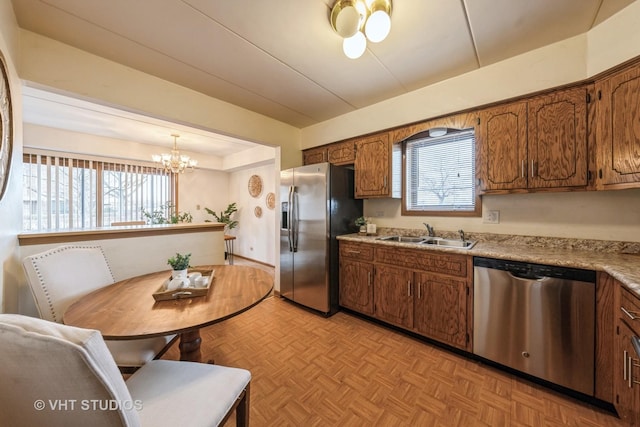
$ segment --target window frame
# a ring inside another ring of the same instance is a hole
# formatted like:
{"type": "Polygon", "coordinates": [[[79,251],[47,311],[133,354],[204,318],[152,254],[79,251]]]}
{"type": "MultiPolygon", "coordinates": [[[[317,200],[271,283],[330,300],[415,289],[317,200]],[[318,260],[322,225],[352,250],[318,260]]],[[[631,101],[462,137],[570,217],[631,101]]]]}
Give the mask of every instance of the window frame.
{"type": "Polygon", "coordinates": [[[474,196],[474,210],[447,210],[443,209],[437,210],[418,210],[408,209],[408,202],[407,193],[408,189],[407,174],[409,166],[407,163],[407,142],[428,136],[428,129],[435,127],[442,127],[442,123],[426,123],[422,130],[404,139],[400,142],[402,145],[402,186],[401,209],[401,216],[436,216],[459,217],[482,217],[482,201],[477,178],[480,153],[478,139],[478,130],[476,126],[468,126],[450,129],[455,131],[474,130],[474,147],[475,177],[473,178],[474,196]]]}

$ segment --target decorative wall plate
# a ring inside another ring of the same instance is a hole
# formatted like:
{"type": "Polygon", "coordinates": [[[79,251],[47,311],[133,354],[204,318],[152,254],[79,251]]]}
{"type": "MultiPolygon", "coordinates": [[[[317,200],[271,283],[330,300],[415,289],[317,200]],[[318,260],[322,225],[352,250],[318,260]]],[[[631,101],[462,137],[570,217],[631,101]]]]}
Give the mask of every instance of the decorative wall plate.
{"type": "Polygon", "coordinates": [[[273,192],[269,192],[266,197],[266,205],[268,209],[273,210],[275,207],[275,195],[273,192]]]}
{"type": "Polygon", "coordinates": [[[4,56],[0,52],[0,199],[2,199],[6,189],[11,161],[13,138],[12,115],[12,107],[9,83],[8,79],[7,68],[5,64],[4,56]]]}
{"type": "Polygon", "coordinates": [[[257,175],[252,175],[249,180],[248,185],[248,190],[250,195],[255,198],[260,196],[261,192],[262,194],[263,185],[261,177],[257,175]]]}
{"type": "Polygon", "coordinates": [[[254,209],[254,213],[257,218],[260,218],[262,215],[262,208],[260,206],[256,206],[254,209]]]}

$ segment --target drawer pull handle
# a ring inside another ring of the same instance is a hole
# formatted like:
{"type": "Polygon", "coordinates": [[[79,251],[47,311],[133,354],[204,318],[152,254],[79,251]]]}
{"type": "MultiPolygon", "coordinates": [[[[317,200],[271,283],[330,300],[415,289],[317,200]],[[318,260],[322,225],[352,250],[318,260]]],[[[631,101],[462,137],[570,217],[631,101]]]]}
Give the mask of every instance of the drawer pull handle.
{"type": "Polygon", "coordinates": [[[635,311],[628,310],[621,306],[620,308],[623,313],[627,316],[628,316],[630,320],[636,320],[640,317],[638,317],[638,313],[639,312],[635,311]]]}
{"type": "Polygon", "coordinates": [[[362,253],[360,251],[352,250],[348,250],[345,252],[353,254],[358,254],[362,253]]]}

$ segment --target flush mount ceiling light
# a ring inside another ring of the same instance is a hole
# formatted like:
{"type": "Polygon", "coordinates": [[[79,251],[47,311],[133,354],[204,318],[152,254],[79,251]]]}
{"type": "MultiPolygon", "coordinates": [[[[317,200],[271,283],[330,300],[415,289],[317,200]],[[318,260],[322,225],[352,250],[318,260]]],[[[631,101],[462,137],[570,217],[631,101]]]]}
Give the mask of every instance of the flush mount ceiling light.
{"type": "Polygon", "coordinates": [[[380,42],[386,38],[390,31],[391,24],[390,17],[392,9],[392,0],[337,0],[332,8],[330,16],[330,23],[335,32],[343,38],[343,50],[346,56],[353,59],[359,58],[365,52],[367,40],[375,43],[380,42]]]}
{"type": "Polygon", "coordinates": [[[165,153],[158,155],[153,155],[152,157],[153,161],[157,163],[159,167],[163,168],[168,173],[182,173],[186,171],[193,171],[198,162],[186,155],[181,155],[177,147],[177,142],[178,134],[171,134],[174,138],[174,144],[170,154],[165,153]]]}

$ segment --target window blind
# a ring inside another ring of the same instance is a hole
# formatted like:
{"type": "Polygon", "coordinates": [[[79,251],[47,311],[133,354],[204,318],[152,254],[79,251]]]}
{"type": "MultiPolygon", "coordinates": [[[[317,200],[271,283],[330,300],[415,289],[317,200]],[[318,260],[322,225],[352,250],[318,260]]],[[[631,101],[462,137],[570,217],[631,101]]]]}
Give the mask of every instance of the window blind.
{"type": "Polygon", "coordinates": [[[72,158],[25,152],[23,159],[23,231],[37,231],[84,228],[107,226],[113,222],[142,220],[142,209],[153,211],[164,205],[169,205],[174,196],[171,175],[152,167],[88,159],[72,158]]]}
{"type": "Polygon", "coordinates": [[[406,142],[406,209],[412,211],[473,211],[475,207],[475,137],[473,129],[448,134],[438,137],[421,137],[406,142]]]}

